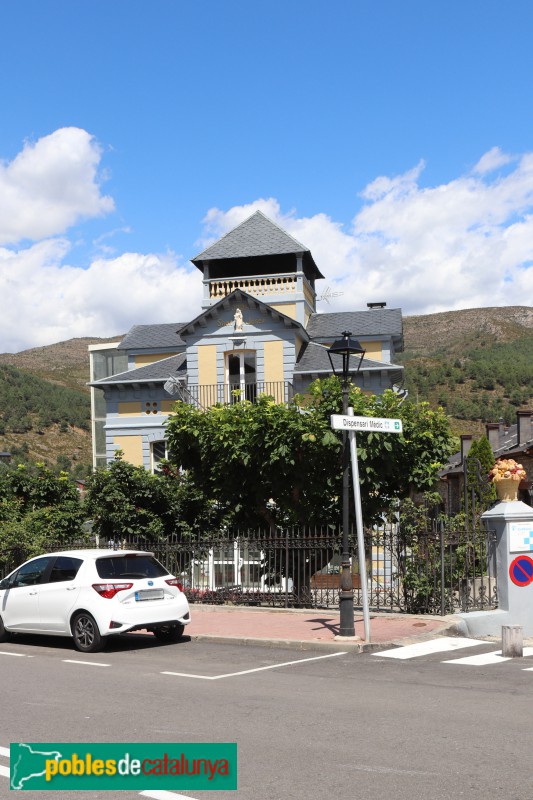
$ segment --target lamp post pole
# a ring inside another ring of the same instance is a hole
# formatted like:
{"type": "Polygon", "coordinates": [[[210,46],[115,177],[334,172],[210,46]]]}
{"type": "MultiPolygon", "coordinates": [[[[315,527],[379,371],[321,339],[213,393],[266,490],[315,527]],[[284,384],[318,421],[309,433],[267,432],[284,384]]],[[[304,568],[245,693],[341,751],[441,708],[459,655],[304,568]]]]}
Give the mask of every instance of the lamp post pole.
{"type": "MultiPolygon", "coordinates": [[[[339,600],[340,623],[339,632],[339,637],[355,637],[353,576],[351,565],[349,540],[350,498],[350,442],[348,433],[343,430],[342,469],[342,553],[339,600]]],[[[338,374],[335,368],[333,356],[342,356],[342,409],[343,415],[348,415],[350,379],[350,356],[358,357],[358,362],[353,372],[358,373],[361,367],[365,352],[358,341],[351,339],[351,332],[344,331],[341,339],[334,342],[329,349],[328,354],[332,369],[334,374],[338,374]]]]}
{"type": "MultiPolygon", "coordinates": [[[[344,430],[343,435],[342,466],[342,500],[343,504],[342,533],[342,555],[340,585],[340,597],[339,602],[340,620],[339,635],[346,637],[355,637],[353,576],[352,575],[349,546],[350,490],[349,484],[350,480],[350,454],[348,433],[344,430]]],[[[342,388],[342,415],[348,415],[349,395],[349,377],[343,375],[342,388]]]]}

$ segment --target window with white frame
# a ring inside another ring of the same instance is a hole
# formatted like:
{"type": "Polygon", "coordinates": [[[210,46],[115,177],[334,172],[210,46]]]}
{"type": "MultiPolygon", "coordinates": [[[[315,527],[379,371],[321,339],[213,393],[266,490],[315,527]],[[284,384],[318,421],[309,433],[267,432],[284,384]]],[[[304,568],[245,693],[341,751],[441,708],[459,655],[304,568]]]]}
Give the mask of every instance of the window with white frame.
{"type": "Polygon", "coordinates": [[[154,474],[158,469],[160,465],[162,460],[168,458],[168,451],[167,444],[166,440],[161,440],[151,443],[151,470],[154,474]]]}

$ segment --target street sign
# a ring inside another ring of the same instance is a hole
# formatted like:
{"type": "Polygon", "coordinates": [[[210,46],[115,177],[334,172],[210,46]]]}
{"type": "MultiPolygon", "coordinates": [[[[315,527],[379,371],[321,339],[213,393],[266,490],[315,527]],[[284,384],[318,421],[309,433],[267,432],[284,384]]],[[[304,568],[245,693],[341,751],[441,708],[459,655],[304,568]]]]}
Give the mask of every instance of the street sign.
{"type": "Polygon", "coordinates": [[[381,433],[402,433],[402,422],[400,419],[386,418],[379,418],[339,415],[331,415],[331,425],[333,429],[339,430],[354,431],[354,432],[361,431],[381,433]]]}
{"type": "Polygon", "coordinates": [[[511,563],[509,569],[509,574],[512,582],[516,585],[522,587],[527,586],[533,582],[533,560],[528,556],[523,555],[515,558],[511,563]]]}
{"type": "Polygon", "coordinates": [[[514,552],[533,551],[533,520],[526,522],[513,522],[509,523],[509,546],[510,552],[514,552]]]}

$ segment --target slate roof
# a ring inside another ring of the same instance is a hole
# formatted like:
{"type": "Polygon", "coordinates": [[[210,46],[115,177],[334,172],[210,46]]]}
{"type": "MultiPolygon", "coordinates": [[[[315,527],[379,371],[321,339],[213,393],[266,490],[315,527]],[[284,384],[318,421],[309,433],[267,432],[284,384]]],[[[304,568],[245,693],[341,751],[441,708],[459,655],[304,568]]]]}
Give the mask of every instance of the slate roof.
{"type": "Polygon", "coordinates": [[[219,259],[236,258],[304,252],[309,251],[307,247],[298,241],[260,211],[256,211],[254,214],[241,223],[195,257],[191,262],[219,259]]]}
{"type": "Polygon", "coordinates": [[[307,261],[311,266],[315,278],[323,278],[312,257],[310,250],[260,211],[256,211],[254,214],[230,231],[191,260],[196,266],[201,268],[202,262],[223,259],[232,259],[304,253],[307,261]]]}
{"type": "MultiPolygon", "coordinates": [[[[518,426],[516,423],[507,427],[503,425],[498,437],[499,446],[493,449],[494,458],[520,458],[521,455],[526,455],[533,456],[533,438],[526,441],[518,445],[518,426]]],[[[460,451],[449,457],[447,464],[439,473],[439,477],[444,477],[463,473],[463,455],[460,451]]]]}
{"type": "Polygon", "coordinates": [[[168,323],[164,324],[142,325],[134,325],[120,343],[118,349],[128,350],[141,349],[178,348],[184,348],[185,344],[179,335],[178,331],[183,327],[185,323],[168,323]]]}
{"type": "MultiPolygon", "coordinates": [[[[331,374],[331,365],[328,354],[328,348],[320,345],[310,341],[302,350],[294,370],[294,374],[303,374],[326,373],[331,374]]],[[[361,370],[382,371],[392,372],[391,378],[394,383],[399,383],[403,377],[403,367],[386,362],[378,361],[364,358],[361,366],[361,370]]]]}
{"type": "Polygon", "coordinates": [[[107,385],[111,385],[133,383],[164,383],[172,376],[184,376],[186,371],[186,353],[181,353],[147,365],[121,373],[90,383],[91,386],[100,387],[107,385]]]}
{"type": "Polygon", "coordinates": [[[402,341],[403,335],[402,314],[401,309],[374,309],[366,311],[323,313],[316,313],[311,315],[307,326],[307,332],[312,340],[339,338],[344,330],[351,331],[356,338],[366,336],[382,335],[391,336],[402,341]]]}
{"type": "Polygon", "coordinates": [[[518,427],[516,423],[507,428],[504,429],[503,434],[500,438],[499,447],[493,451],[496,458],[504,457],[513,453],[517,454],[533,448],[533,438],[519,445],[518,442],[518,427]]]}

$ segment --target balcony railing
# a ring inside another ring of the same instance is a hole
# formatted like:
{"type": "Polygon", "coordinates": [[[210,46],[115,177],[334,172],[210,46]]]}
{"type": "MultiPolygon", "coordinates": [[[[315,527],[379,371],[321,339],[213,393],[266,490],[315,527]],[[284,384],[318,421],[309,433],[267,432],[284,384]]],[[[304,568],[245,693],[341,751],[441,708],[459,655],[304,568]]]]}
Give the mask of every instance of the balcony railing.
{"type": "Polygon", "coordinates": [[[211,299],[218,300],[226,296],[236,289],[240,289],[253,296],[262,297],[270,297],[273,295],[294,294],[297,288],[297,280],[295,274],[289,274],[285,275],[263,276],[213,280],[209,281],[209,295],[211,299]]]}
{"type": "Polygon", "coordinates": [[[260,395],[272,396],[277,403],[288,403],[293,399],[294,391],[292,383],[288,381],[273,382],[269,381],[259,381],[251,382],[247,381],[244,383],[233,382],[211,385],[191,385],[181,384],[177,389],[175,397],[200,408],[207,408],[217,404],[237,403],[246,401],[255,402],[260,395]]]}

